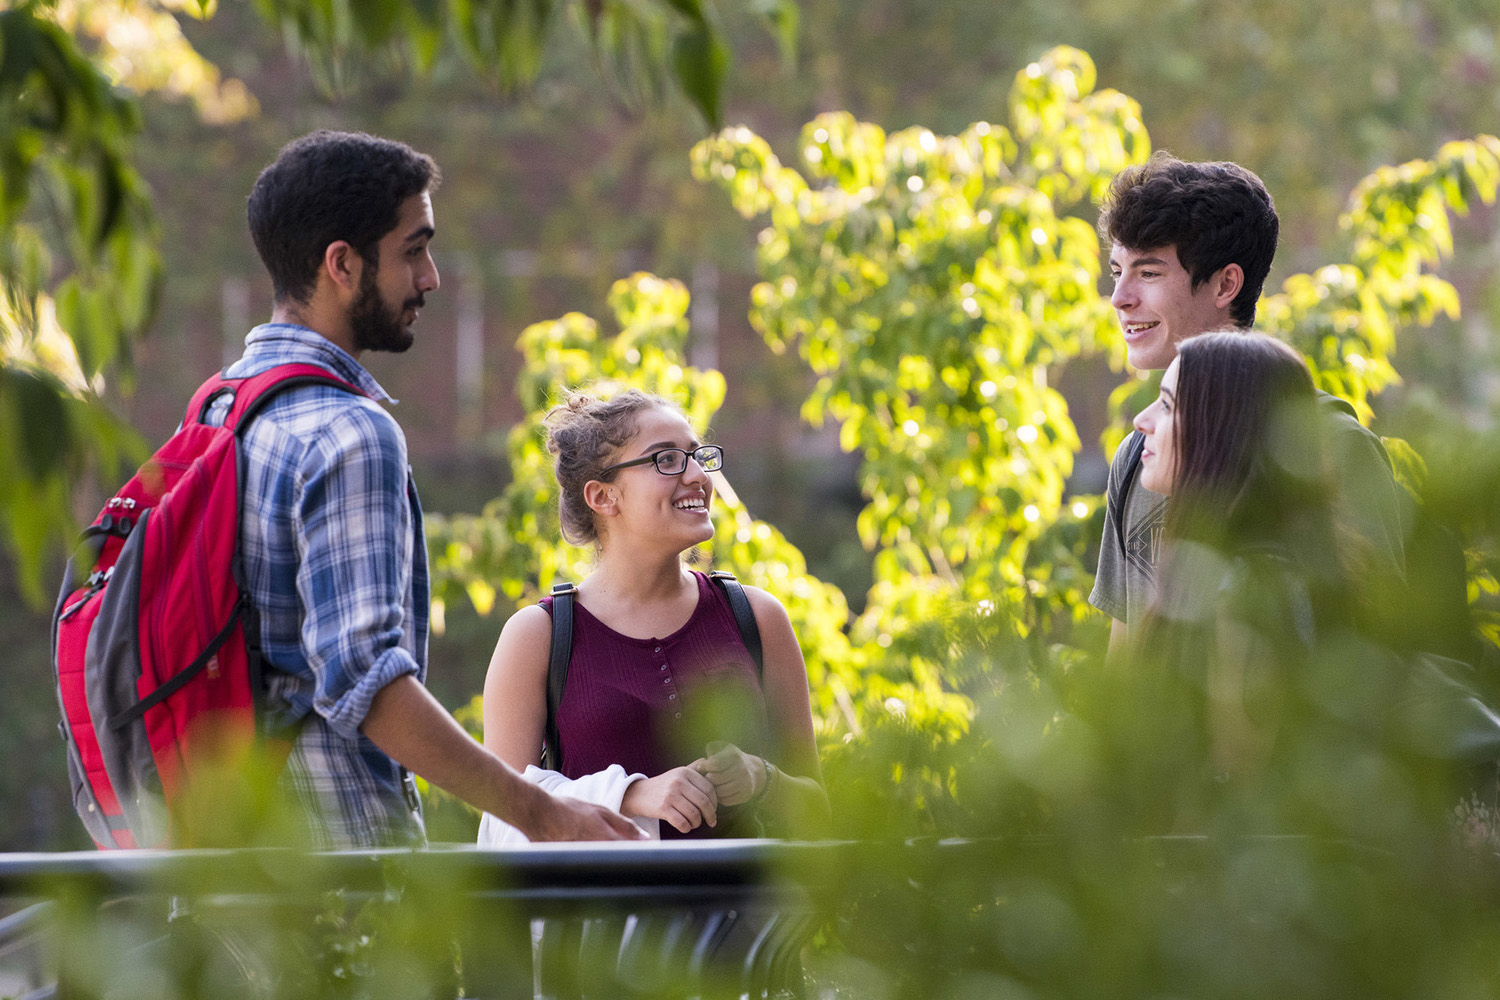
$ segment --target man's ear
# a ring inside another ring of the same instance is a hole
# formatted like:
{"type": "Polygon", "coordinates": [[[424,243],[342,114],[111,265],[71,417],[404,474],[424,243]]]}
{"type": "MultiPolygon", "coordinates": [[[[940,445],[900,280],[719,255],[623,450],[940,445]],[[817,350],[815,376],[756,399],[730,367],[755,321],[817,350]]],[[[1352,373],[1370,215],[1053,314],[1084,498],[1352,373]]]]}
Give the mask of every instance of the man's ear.
{"type": "Polygon", "coordinates": [[[323,274],[338,288],[349,293],[355,293],[359,286],[364,260],[347,241],[339,240],[331,243],[325,248],[322,264],[323,274]]]}
{"type": "Polygon", "coordinates": [[[591,480],[583,487],[583,496],[586,503],[598,516],[612,516],[618,512],[618,499],[616,490],[613,485],[597,480],[591,480]]]}
{"type": "Polygon", "coordinates": [[[1237,263],[1229,263],[1210,278],[1213,289],[1215,307],[1228,308],[1245,286],[1245,277],[1242,267],[1237,263]]]}

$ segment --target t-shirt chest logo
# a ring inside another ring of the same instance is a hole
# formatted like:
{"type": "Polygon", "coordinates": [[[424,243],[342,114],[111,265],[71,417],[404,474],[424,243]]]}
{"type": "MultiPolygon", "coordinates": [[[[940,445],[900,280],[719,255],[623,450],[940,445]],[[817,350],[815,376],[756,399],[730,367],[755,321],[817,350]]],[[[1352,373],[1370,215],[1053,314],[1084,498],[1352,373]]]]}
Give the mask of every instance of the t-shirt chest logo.
{"type": "Polygon", "coordinates": [[[1145,516],[1132,519],[1131,527],[1125,538],[1125,557],[1130,566],[1148,581],[1154,583],[1156,563],[1165,522],[1166,503],[1164,499],[1154,503],[1150,509],[1144,512],[1145,516]]]}

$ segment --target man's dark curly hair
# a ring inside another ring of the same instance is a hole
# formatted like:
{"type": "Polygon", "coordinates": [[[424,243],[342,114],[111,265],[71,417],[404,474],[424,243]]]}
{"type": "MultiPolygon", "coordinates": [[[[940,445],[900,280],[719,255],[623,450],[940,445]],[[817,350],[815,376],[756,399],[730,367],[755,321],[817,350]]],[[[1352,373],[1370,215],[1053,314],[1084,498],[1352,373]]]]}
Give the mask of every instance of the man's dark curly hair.
{"type": "Polygon", "coordinates": [[[276,302],[308,302],[326,247],[339,240],[347,241],[366,262],[377,263],[377,242],[396,226],[403,201],[436,187],[441,177],[434,160],[402,143],[365,134],[321,130],[288,143],[257,179],[248,200],[248,222],[255,246],[272,279],[276,302]]]}
{"type": "Polygon", "coordinates": [[[1181,265],[1189,274],[1195,290],[1227,264],[1238,263],[1244,273],[1244,286],[1231,305],[1231,318],[1245,328],[1254,323],[1256,306],[1276,251],[1280,225],[1271,196],[1257,175],[1232,162],[1186,162],[1159,151],[1147,163],[1121,171],[1115,178],[1101,208],[1098,231],[1106,242],[1141,252],[1174,245],[1181,265]]]}

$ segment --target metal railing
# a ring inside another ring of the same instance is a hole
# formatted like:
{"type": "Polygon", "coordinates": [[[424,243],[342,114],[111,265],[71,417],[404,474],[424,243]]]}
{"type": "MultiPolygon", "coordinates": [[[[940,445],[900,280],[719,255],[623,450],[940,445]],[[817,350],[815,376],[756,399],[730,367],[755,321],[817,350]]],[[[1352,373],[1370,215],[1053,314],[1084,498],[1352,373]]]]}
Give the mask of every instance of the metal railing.
{"type": "Polygon", "coordinates": [[[676,845],[532,845],[519,850],[491,851],[465,847],[310,854],[276,850],[0,854],[0,903],[31,906],[0,922],[0,996],[52,996],[94,996],[119,986],[119,969],[142,969],[141,976],[200,977],[177,982],[179,991],[241,987],[242,996],[286,996],[298,978],[382,976],[398,966],[427,985],[413,995],[800,997],[799,951],[824,918],[819,885],[842,844],[724,841],[676,845]]]}
{"type": "Polygon", "coordinates": [[[1369,994],[1371,983],[1407,983],[1404,960],[1371,958],[1367,935],[1395,941],[1425,934],[1441,955],[1444,941],[1489,942],[1500,903],[1499,861],[1296,835],[1113,837],[798,843],[731,841],[676,845],[541,845],[505,852],[469,848],[309,854],[269,850],[0,855],[0,909],[47,901],[0,921],[0,997],[158,997],[484,997],[742,997],[963,995],[978,983],[1033,982],[1038,996],[1110,995],[1123,967],[1132,972],[1136,995],[1218,995],[1226,964],[1248,969],[1278,949],[1307,949],[1332,986],[1321,995],[1369,994]],[[825,946],[809,950],[805,989],[798,954],[818,927],[829,927],[825,946]],[[1329,926],[1310,935],[1306,914],[1327,916],[1329,926]],[[1187,939],[1213,946],[1183,952],[1187,939]]]}

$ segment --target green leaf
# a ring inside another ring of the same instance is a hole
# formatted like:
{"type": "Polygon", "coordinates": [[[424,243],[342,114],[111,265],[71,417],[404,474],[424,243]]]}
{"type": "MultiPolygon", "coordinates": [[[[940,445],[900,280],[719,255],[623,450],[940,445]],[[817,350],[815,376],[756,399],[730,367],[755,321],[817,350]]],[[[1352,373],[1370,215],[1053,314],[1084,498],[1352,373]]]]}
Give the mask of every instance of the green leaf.
{"type": "Polygon", "coordinates": [[[63,400],[65,391],[59,383],[27,369],[0,367],[0,395],[4,395],[16,413],[21,446],[20,452],[26,475],[36,482],[56,471],[74,452],[67,412],[63,400]]]}
{"type": "Polygon", "coordinates": [[[694,104],[710,127],[716,129],[721,126],[721,104],[723,84],[730,64],[730,52],[723,40],[704,23],[678,36],[673,45],[673,66],[679,86],[694,104]]]}
{"type": "Polygon", "coordinates": [[[696,24],[705,28],[707,24],[701,0],[665,0],[668,6],[676,10],[696,24]]]}
{"type": "Polygon", "coordinates": [[[358,0],[349,4],[349,13],[363,45],[374,47],[382,46],[393,38],[404,23],[403,15],[407,5],[403,0],[358,0]]]}
{"type": "Polygon", "coordinates": [[[767,21],[773,36],[777,41],[783,72],[792,72],[797,63],[801,29],[801,9],[796,0],[762,0],[757,5],[762,15],[767,21]]]}
{"type": "Polygon", "coordinates": [[[126,199],[124,174],[126,169],[121,161],[114,155],[107,153],[101,155],[95,173],[95,182],[97,186],[98,220],[95,238],[95,249],[100,248],[124,222],[126,199]]]}

